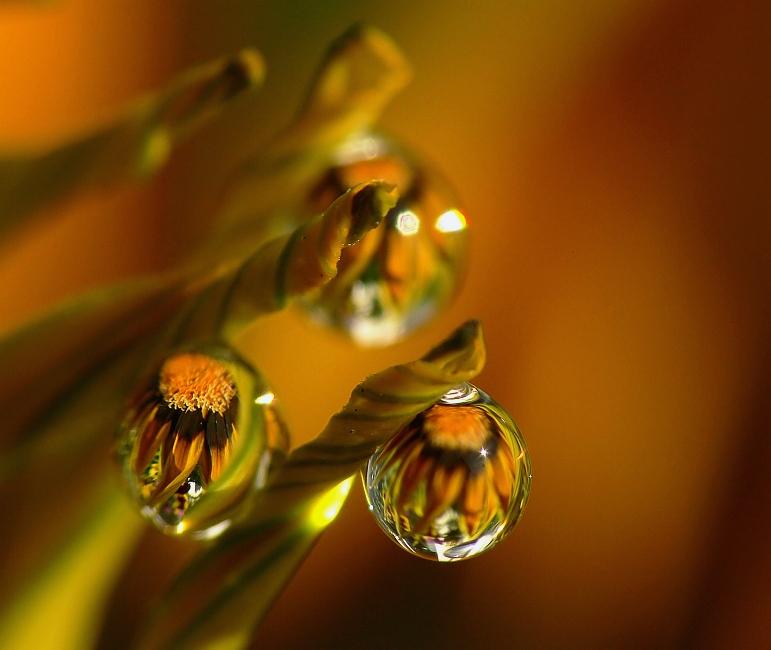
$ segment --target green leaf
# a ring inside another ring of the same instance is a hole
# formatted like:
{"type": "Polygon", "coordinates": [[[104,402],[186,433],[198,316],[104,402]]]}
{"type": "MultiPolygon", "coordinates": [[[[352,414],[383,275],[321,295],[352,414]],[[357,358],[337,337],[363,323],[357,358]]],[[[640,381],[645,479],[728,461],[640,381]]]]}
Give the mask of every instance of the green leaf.
{"type": "MultiPolygon", "coordinates": [[[[103,513],[86,497],[100,494],[109,468],[111,438],[127,396],[139,378],[173,347],[198,342],[231,341],[256,318],[284,307],[289,300],[331,280],[342,251],[376,226],[397,200],[394,188],[375,180],[355,188],[291,233],[284,210],[273,223],[267,218],[277,206],[292,206],[309,175],[327,163],[332,148],[355,131],[372,126],[385,104],[409,79],[409,67],[389,39],[372,28],[356,28],[331,49],[299,117],[264,156],[245,165],[210,246],[171,274],[85,296],[0,344],[0,399],[8,424],[0,433],[2,502],[19,522],[12,551],[29,538],[41,543],[33,555],[46,561],[8,586],[21,596],[0,617],[6,638],[13,639],[49,608],[71,615],[72,628],[53,626],[71,646],[88,643],[82,633],[96,615],[98,593],[110,580],[94,576],[94,591],[83,590],[83,603],[73,603],[69,612],[58,605],[69,581],[75,581],[102,531],[106,543],[121,547],[116,530],[124,527],[106,500],[103,513]],[[272,224],[281,235],[264,243],[272,224]],[[44,520],[47,535],[34,536],[44,520]]],[[[334,519],[351,486],[352,476],[377,446],[449,388],[477,373],[485,360],[479,327],[472,324],[421,360],[380,373],[364,382],[316,441],[295,451],[273,476],[252,513],[187,570],[166,597],[144,636],[146,647],[235,648],[246,646],[253,630],[321,532],[334,519]]],[[[151,175],[164,163],[173,144],[233,98],[261,81],[262,64],[252,51],[192,71],[166,91],[145,101],[117,124],[83,140],[40,155],[20,155],[0,160],[0,237],[29,222],[41,208],[91,187],[151,175]]],[[[106,554],[103,577],[118,566],[120,552],[106,554]]]]}
{"type": "Polygon", "coordinates": [[[7,237],[12,231],[30,221],[44,207],[96,186],[133,179],[143,179],[155,173],[167,160],[173,146],[192,131],[222,112],[232,99],[258,87],[262,83],[264,69],[261,57],[255,50],[246,49],[236,55],[189,70],[163,91],[147,97],[114,123],[87,137],[39,154],[22,153],[0,157],[0,237],[7,237]]]}
{"type": "Polygon", "coordinates": [[[237,650],[246,646],[252,633],[324,528],[334,520],[350,488],[353,477],[377,448],[420,412],[435,403],[449,389],[476,376],[484,365],[485,353],[480,324],[471,320],[419,360],[387,369],[368,378],[353,391],[348,402],[316,439],[292,452],[285,463],[273,475],[256,503],[251,516],[200,556],[180,577],[157,607],[138,644],[142,650],[161,648],[237,650]]]}
{"type": "Polygon", "coordinates": [[[376,449],[418,414],[439,400],[444,393],[455,386],[476,376],[483,368],[486,355],[479,321],[469,321],[419,360],[387,369],[367,378],[353,391],[347,404],[334,416],[316,439],[292,452],[269,484],[249,523],[257,525],[283,515],[294,507],[304,507],[306,500],[326,492],[359,470],[376,449]]]}

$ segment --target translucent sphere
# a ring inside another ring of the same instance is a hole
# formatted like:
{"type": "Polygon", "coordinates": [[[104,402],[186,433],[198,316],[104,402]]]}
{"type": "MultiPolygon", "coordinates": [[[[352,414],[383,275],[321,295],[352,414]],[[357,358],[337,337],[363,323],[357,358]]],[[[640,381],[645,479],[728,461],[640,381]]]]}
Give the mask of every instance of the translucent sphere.
{"type": "Polygon", "coordinates": [[[428,321],[449,303],[456,293],[465,269],[468,238],[466,219],[449,187],[431,168],[415,161],[412,156],[383,136],[368,133],[357,135],[337,149],[334,162],[313,188],[307,200],[308,215],[321,212],[336,198],[354,185],[373,179],[383,179],[397,185],[401,198],[378,228],[372,230],[355,245],[343,251],[336,277],[328,284],[303,300],[302,305],[315,319],[345,332],[361,346],[380,346],[395,343],[428,321]]]}
{"type": "Polygon", "coordinates": [[[224,348],[203,348],[179,351],[169,355],[132,396],[125,410],[118,436],[117,453],[125,486],[144,517],[166,534],[210,538],[224,531],[247,507],[251,497],[266,481],[269,465],[285,454],[289,444],[287,430],[279,413],[273,392],[260,374],[231,350],[224,348]]]}
{"type": "Polygon", "coordinates": [[[369,506],[381,528],[403,548],[421,557],[441,561],[456,561],[476,556],[497,544],[512,530],[521,516],[529,495],[531,479],[529,456],[522,435],[508,414],[486,394],[471,384],[464,383],[445,394],[439,402],[421,413],[395,435],[371,457],[364,476],[365,490],[369,506]]]}

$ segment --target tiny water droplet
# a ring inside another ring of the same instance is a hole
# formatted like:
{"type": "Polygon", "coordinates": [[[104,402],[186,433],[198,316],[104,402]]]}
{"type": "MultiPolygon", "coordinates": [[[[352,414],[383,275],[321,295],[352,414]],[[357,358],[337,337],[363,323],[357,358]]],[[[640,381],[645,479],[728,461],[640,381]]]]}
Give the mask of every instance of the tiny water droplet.
{"type": "Polygon", "coordinates": [[[308,200],[308,214],[320,213],[337,197],[356,184],[373,179],[383,179],[398,185],[401,198],[379,227],[368,233],[356,245],[343,250],[336,278],[300,302],[313,319],[343,331],[361,346],[379,346],[393,344],[427,322],[446,306],[456,293],[465,269],[468,243],[466,218],[458,208],[457,201],[446,182],[431,168],[415,161],[414,157],[392,141],[378,134],[366,133],[353,137],[338,148],[334,161],[314,188],[308,200]]]}
{"type": "Polygon", "coordinates": [[[272,391],[260,373],[230,350],[222,347],[204,347],[174,352],[137,388],[126,406],[118,434],[117,453],[123,479],[130,495],[143,515],[165,534],[208,538],[223,531],[248,505],[255,491],[264,485],[269,464],[279,461],[289,447],[287,431],[272,391]]]}
{"type": "Polygon", "coordinates": [[[439,402],[424,411],[397,433],[371,457],[363,477],[368,504],[380,527],[401,547],[418,556],[439,561],[456,561],[476,556],[497,544],[511,531],[520,518],[529,495],[531,481],[529,456],[521,433],[509,415],[485,393],[471,384],[464,383],[445,394],[439,402]]]}

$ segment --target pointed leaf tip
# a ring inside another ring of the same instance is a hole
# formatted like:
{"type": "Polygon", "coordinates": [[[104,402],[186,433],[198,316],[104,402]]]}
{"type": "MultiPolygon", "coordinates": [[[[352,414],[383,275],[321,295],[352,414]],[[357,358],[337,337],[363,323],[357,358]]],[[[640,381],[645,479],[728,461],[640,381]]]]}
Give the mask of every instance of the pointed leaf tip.
{"type": "Polygon", "coordinates": [[[249,88],[262,83],[265,76],[265,62],[259,51],[251,48],[246,48],[240,52],[238,57],[228,62],[225,67],[222,74],[222,81],[229,80],[228,86],[223,83],[223,98],[228,99],[249,88]]]}
{"type": "Polygon", "coordinates": [[[440,358],[457,352],[462,351],[482,342],[482,326],[479,320],[474,319],[468,321],[459,327],[441,343],[430,350],[422,359],[424,361],[434,361],[440,358]]]}

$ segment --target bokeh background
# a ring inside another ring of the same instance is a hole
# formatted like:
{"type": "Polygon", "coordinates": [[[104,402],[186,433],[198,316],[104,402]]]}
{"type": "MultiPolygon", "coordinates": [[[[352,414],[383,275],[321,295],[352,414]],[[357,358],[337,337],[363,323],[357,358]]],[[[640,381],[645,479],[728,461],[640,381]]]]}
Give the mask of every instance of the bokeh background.
{"type": "MultiPolygon", "coordinates": [[[[459,300],[441,319],[396,348],[358,352],[333,333],[316,330],[291,311],[252,329],[243,342],[284,401],[296,443],[312,438],[364,375],[418,356],[465,318],[479,317],[484,323],[490,361],[477,383],[513,413],[530,446],[534,474],[531,499],[522,521],[506,543],[475,560],[445,567],[410,557],[385,538],[369,515],[358,487],[272,611],[255,639],[256,648],[762,648],[771,639],[771,441],[769,329],[771,164],[771,4],[747,1],[656,0],[373,2],[236,1],[64,0],[46,6],[0,3],[0,148],[44,147],[87,131],[115,116],[139,94],[159,87],[189,66],[253,44],[264,53],[270,70],[266,87],[179,148],[167,169],[151,183],[93,192],[54,209],[0,251],[0,327],[7,332],[50,305],[88,288],[164,267],[204,234],[228,172],[289,122],[328,43],[358,19],[380,25],[400,44],[415,68],[415,80],[387,111],[382,125],[422,152],[454,182],[474,229],[471,266],[459,300]]],[[[141,615],[147,583],[174,563],[175,545],[149,531],[110,601],[102,647],[120,647],[141,615]]]]}

